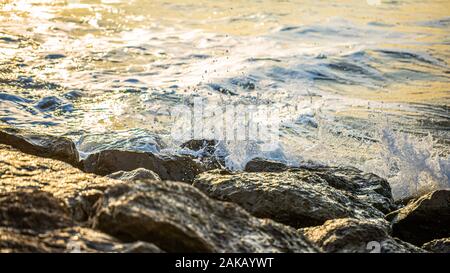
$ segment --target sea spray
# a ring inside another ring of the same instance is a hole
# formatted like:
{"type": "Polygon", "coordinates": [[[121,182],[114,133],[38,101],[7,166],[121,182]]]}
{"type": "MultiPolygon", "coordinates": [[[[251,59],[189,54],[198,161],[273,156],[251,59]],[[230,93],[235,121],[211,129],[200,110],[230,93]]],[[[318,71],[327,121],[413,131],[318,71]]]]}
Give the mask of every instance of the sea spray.
{"type": "Polygon", "coordinates": [[[421,137],[401,132],[396,132],[389,126],[384,126],[380,132],[380,150],[379,157],[367,164],[365,169],[388,179],[391,186],[394,198],[399,199],[415,196],[437,189],[450,188],[450,158],[441,157],[434,151],[433,146],[437,143],[431,135],[421,137]]]}

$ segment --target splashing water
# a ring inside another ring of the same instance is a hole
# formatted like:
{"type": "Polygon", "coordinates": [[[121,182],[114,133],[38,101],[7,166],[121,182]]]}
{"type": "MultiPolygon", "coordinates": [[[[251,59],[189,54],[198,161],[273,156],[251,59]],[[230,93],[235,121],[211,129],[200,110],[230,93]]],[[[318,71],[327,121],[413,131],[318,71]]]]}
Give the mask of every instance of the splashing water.
{"type": "Polygon", "coordinates": [[[395,199],[405,198],[422,194],[432,190],[439,189],[450,188],[450,157],[445,158],[438,155],[434,150],[436,142],[430,134],[424,137],[414,136],[400,132],[396,132],[388,127],[381,129],[381,148],[380,159],[376,160],[367,166],[366,169],[388,179],[392,188],[393,195],[395,199]]]}

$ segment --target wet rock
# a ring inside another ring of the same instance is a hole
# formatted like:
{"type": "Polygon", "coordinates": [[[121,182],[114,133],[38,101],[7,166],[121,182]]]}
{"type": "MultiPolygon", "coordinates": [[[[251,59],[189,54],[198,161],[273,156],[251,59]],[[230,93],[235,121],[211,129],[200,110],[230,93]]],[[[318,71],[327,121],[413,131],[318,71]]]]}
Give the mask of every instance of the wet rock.
{"type": "Polygon", "coordinates": [[[421,247],[424,249],[431,252],[438,253],[450,253],[450,237],[448,238],[436,239],[427,243],[426,243],[421,247]]]}
{"type": "Polygon", "coordinates": [[[388,213],[396,208],[389,183],[384,179],[374,174],[364,172],[352,167],[345,167],[341,166],[337,167],[315,166],[312,165],[307,167],[306,166],[302,167],[316,174],[328,182],[328,184],[333,187],[350,193],[363,202],[371,205],[384,213],[388,213]]]}
{"type": "Polygon", "coordinates": [[[288,170],[289,167],[285,164],[280,162],[270,160],[261,158],[254,158],[247,163],[244,170],[247,172],[282,172],[288,170]]]}
{"type": "Polygon", "coordinates": [[[417,199],[412,201],[406,206],[385,216],[392,224],[393,235],[405,241],[418,245],[422,245],[422,244],[435,239],[450,237],[450,190],[438,190],[422,196],[417,199]]]}
{"type": "Polygon", "coordinates": [[[216,153],[217,149],[218,142],[216,140],[194,139],[186,142],[181,145],[181,148],[187,149],[191,150],[195,152],[198,159],[206,170],[219,169],[226,165],[225,164],[224,159],[225,155],[220,154],[216,153]]]}
{"type": "Polygon", "coordinates": [[[246,164],[245,172],[282,172],[288,170],[296,170],[300,169],[309,171],[319,176],[326,181],[331,186],[338,189],[346,191],[355,196],[362,201],[368,203],[385,213],[389,212],[396,209],[389,184],[385,179],[373,174],[363,172],[355,168],[342,166],[336,167],[325,166],[310,162],[305,162],[297,167],[288,166],[284,163],[261,158],[254,158],[246,164]]]}
{"type": "Polygon", "coordinates": [[[151,153],[114,150],[105,150],[90,155],[83,161],[84,169],[87,172],[102,175],[106,175],[120,171],[131,171],[140,168],[148,169],[156,173],[162,180],[171,180],[188,182],[192,181],[196,175],[204,171],[204,167],[199,163],[194,161],[191,157],[175,155],[171,156],[159,155],[155,155],[151,153]]]}
{"type": "Polygon", "coordinates": [[[148,179],[153,180],[161,180],[158,175],[154,172],[143,168],[139,168],[132,171],[121,171],[113,173],[109,175],[107,175],[108,178],[126,181],[132,181],[148,179]]]}
{"type": "Polygon", "coordinates": [[[118,185],[109,189],[98,203],[98,213],[93,219],[93,227],[125,241],[139,240],[153,243],[162,249],[169,252],[317,252],[316,248],[294,229],[276,223],[270,220],[263,220],[255,218],[236,205],[212,200],[193,187],[184,183],[164,181],[139,181],[118,185]]]}
{"type": "Polygon", "coordinates": [[[314,172],[306,170],[297,170],[288,172],[268,173],[248,173],[222,174],[216,171],[205,172],[196,177],[193,185],[203,191],[209,196],[220,200],[233,202],[241,206],[256,217],[273,219],[279,222],[298,228],[323,224],[326,220],[349,217],[360,219],[378,219],[382,221],[384,214],[368,203],[364,202],[351,192],[334,187],[314,172]]]}
{"type": "Polygon", "coordinates": [[[0,194],[4,194],[28,189],[42,191],[50,194],[65,204],[69,209],[74,220],[79,221],[85,221],[91,215],[92,206],[102,194],[107,187],[123,182],[80,172],[80,170],[60,161],[35,156],[23,153],[8,146],[4,145],[0,145],[0,194]]]}
{"type": "Polygon", "coordinates": [[[25,153],[26,153],[42,157],[52,158],[66,162],[74,166],[79,166],[79,155],[74,143],[70,140],[66,138],[36,133],[34,132],[22,130],[5,125],[0,125],[0,144],[4,144],[9,145],[25,153]]]}
{"type": "Polygon", "coordinates": [[[0,253],[9,253],[13,252],[28,253],[53,253],[70,252],[74,253],[81,252],[136,252],[155,253],[162,252],[159,248],[152,244],[143,242],[123,243],[112,237],[101,232],[86,228],[78,227],[73,227],[48,231],[40,234],[30,230],[19,230],[12,228],[8,228],[0,227],[0,253]]]}
{"type": "Polygon", "coordinates": [[[65,163],[51,159],[41,158],[26,154],[5,145],[0,145],[0,252],[64,252],[71,249],[70,244],[74,244],[76,250],[91,252],[105,251],[110,252],[161,252],[158,248],[150,243],[136,242],[125,244],[109,236],[93,230],[77,227],[80,221],[86,221],[95,202],[107,187],[117,184],[119,181],[102,178],[83,173],[79,170],[65,163]]]}
{"type": "Polygon", "coordinates": [[[215,140],[198,139],[194,139],[186,142],[181,145],[181,148],[186,148],[195,151],[199,151],[201,150],[206,152],[211,155],[214,154],[216,145],[217,145],[217,141],[215,140]]]}
{"type": "Polygon", "coordinates": [[[72,226],[73,224],[69,210],[62,202],[49,193],[38,190],[28,189],[30,190],[25,190],[9,192],[4,192],[0,193],[0,226],[7,227],[11,227],[19,229],[46,230],[72,226]]]}
{"type": "Polygon", "coordinates": [[[404,242],[389,235],[385,225],[380,225],[378,222],[369,220],[362,220],[347,218],[326,221],[323,225],[314,227],[305,228],[300,231],[312,242],[321,247],[323,251],[330,253],[364,253],[368,252],[375,253],[419,253],[425,251],[408,243],[404,242]]]}

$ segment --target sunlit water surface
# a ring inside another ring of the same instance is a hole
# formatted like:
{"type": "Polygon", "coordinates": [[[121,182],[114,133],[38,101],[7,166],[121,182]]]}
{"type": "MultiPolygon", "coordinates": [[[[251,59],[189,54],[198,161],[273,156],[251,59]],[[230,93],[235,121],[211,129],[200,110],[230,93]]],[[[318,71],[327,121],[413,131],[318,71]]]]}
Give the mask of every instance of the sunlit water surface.
{"type": "Polygon", "coordinates": [[[75,141],[82,155],[108,148],[158,152],[183,153],[179,148],[180,140],[173,140],[171,129],[176,122],[169,113],[173,106],[190,103],[194,97],[201,97],[208,103],[244,104],[256,101],[298,111],[282,112],[279,145],[272,150],[263,150],[256,144],[243,141],[222,143],[229,153],[226,162],[229,168],[241,169],[251,157],[261,156],[282,160],[294,166],[308,161],[337,165],[350,165],[381,175],[390,181],[396,197],[402,197],[435,187],[448,187],[450,174],[450,66],[450,1],[377,1],[371,0],[327,1],[244,1],[232,0],[127,1],[123,0],[89,1],[29,1],[0,1],[0,120],[13,125],[70,137],[75,141]]]}

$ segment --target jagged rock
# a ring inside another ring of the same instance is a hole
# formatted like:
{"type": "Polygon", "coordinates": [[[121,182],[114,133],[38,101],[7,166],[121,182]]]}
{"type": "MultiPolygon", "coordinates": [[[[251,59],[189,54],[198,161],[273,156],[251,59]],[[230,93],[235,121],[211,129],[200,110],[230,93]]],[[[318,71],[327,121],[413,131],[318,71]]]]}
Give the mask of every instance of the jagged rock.
{"type": "Polygon", "coordinates": [[[115,186],[109,189],[98,203],[98,213],[93,219],[93,227],[118,238],[124,241],[140,240],[154,243],[163,250],[170,252],[317,252],[316,248],[294,229],[276,223],[268,219],[264,220],[255,218],[236,205],[212,200],[190,185],[184,183],[164,181],[138,181],[115,186]]]}
{"type": "Polygon", "coordinates": [[[288,170],[296,170],[300,169],[307,170],[316,174],[328,182],[332,187],[349,192],[363,201],[370,204],[385,213],[388,213],[396,208],[389,184],[386,180],[376,175],[368,173],[365,173],[355,168],[349,167],[333,167],[320,165],[306,162],[297,167],[288,166],[284,163],[261,158],[254,158],[246,164],[245,171],[248,172],[282,172],[288,170]]]}
{"type": "Polygon", "coordinates": [[[0,193],[0,226],[7,227],[11,227],[19,229],[46,230],[67,227],[73,225],[69,210],[62,202],[49,193],[38,190],[27,190],[16,191],[4,193],[4,192],[0,193]]]}
{"type": "Polygon", "coordinates": [[[132,171],[120,171],[107,175],[108,178],[126,181],[132,181],[148,179],[153,180],[161,180],[159,176],[154,172],[143,168],[139,168],[132,171]]]}
{"type": "Polygon", "coordinates": [[[335,167],[315,166],[305,167],[303,168],[315,173],[325,180],[326,180],[328,184],[335,188],[349,192],[363,202],[370,204],[379,210],[385,213],[388,213],[396,208],[389,183],[384,179],[374,174],[364,172],[352,167],[341,167],[343,166],[335,167]]]}
{"type": "Polygon", "coordinates": [[[25,153],[42,157],[51,158],[65,162],[77,167],[79,166],[79,155],[74,143],[70,140],[66,138],[30,132],[11,127],[6,125],[0,124],[0,144],[4,144],[9,145],[25,153]]]}
{"type": "Polygon", "coordinates": [[[412,201],[402,208],[387,215],[386,217],[392,224],[393,235],[405,241],[418,245],[422,245],[422,244],[435,239],[450,237],[450,190],[438,190],[424,195],[412,201]]]}
{"type": "Polygon", "coordinates": [[[378,222],[370,220],[362,220],[347,218],[342,219],[336,219],[327,221],[321,226],[311,227],[302,229],[301,232],[312,242],[321,247],[323,251],[330,253],[364,253],[368,252],[377,253],[419,253],[425,251],[410,244],[389,236],[388,232],[385,225],[380,225],[378,222]]]}
{"type": "Polygon", "coordinates": [[[0,194],[9,193],[26,189],[31,189],[38,190],[49,193],[66,204],[70,210],[74,219],[78,221],[82,221],[87,220],[92,211],[92,206],[102,194],[105,189],[110,186],[123,182],[84,173],[68,164],[58,161],[46,158],[42,158],[20,152],[6,145],[0,145],[0,194]]]}
{"type": "Polygon", "coordinates": [[[448,238],[436,239],[422,245],[422,248],[431,252],[438,253],[450,253],[450,237],[448,238]]]}
{"type": "Polygon", "coordinates": [[[166,180],[184,181],[189,182],[193,180],[196,175],[204,171],[204,167],[199,163],[195,162],[191,157],[187,156],[174,155],[170,156],[162,155],[155,155],[151,153],[114,150],[105,150],[100,152],[89,155],[83,162],[84,168],[86,172],[102,175],[106,175],[120,171],[131,171],[140,168],[144,168],[153,171],[158,174],[161,179],[166,180]]]}
{"type": "Polygon", "coordinates": [[[323,224],[326,220],[349,217],[361,219],[375,218],[382,219],[384,214],[369,204],[360,200],[350,192],[332,187],[329,183],[314,172],[306,170],[296,170],[287,172],[269,173],[248,173],[222,174],[216,171],[205,172],[196,177],[193,185],[201,190],[211,197],[224,201],[228,201],[238,204],[257,217],[264,218],[270,218],[282,223],[295,227],[305,227],[323,224]]]}
{"type": "Polygon", "coordinates": [[[286,164],[279,162],[261,158],[254,158],[248,162],[247,163],[244,170],[247,172],[282,172],[288,170],[289,168],[286,164]]]}
{"type": "Polygon", "coordinates": [[[83,252],[137,252],[154,253],[163,252],[157,247],[150,243],[143,242],[123,243],[106,234],[88,228],[76,227],[71,227],[63,229],[58,229],[49,231],[42,233],[37,233],[34,231],[0,227],[0,253],[20,252],[21,253],[49,253],[74,252],[72,253],[83,252]]]}

